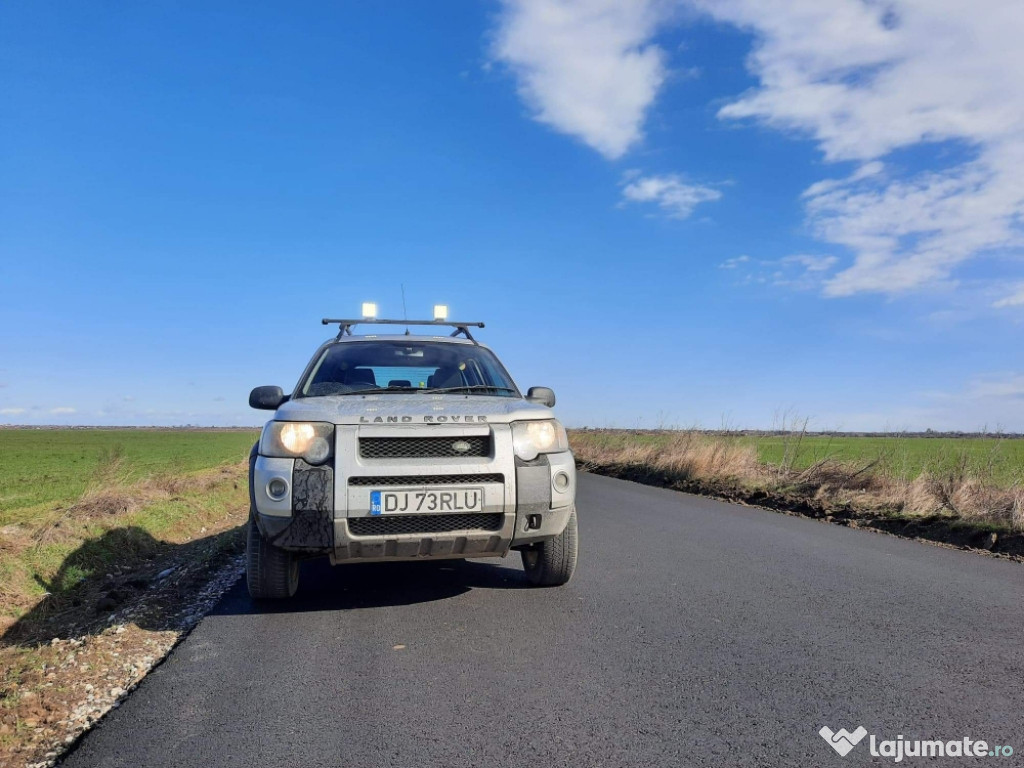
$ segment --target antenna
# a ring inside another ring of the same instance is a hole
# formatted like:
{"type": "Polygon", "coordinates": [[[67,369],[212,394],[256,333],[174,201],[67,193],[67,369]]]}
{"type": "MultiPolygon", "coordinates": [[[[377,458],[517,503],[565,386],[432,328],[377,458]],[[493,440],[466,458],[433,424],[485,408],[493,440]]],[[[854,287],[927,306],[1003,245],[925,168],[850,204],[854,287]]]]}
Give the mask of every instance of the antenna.
{"type": "MultiPolygon", "coordinates": [[[[408,323],[408,314],[406,304],[405,294],[404,287],[404,283],[401,283],[401,288],[403,307],[403,319],[408,323]]],[[[405,335],[410,335],[410,331],[407,325],[405,335]]]]}

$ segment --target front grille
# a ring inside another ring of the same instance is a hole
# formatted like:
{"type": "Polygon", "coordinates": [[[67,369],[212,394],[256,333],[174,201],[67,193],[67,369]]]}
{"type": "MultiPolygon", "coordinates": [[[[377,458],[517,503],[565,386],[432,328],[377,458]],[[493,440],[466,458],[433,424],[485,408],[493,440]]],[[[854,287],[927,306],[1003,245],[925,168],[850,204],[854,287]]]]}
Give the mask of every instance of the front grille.
{"type": "Polygon", "coordinates": [[[350,477],[347,483],[351,486],[427,486],[484,483],[504,483],[504,476],[500,474],[459,474],[455,475],[371,476],[350,477]]]}
{"type": "Polygon", "coordinates": [[[351,518],[347,520],[350,534],[354,536],[385,536],[401,534],[449,533],[454,531],[469,530],[497,531],[502,527],[504,515],[500,513],[473,513],[475,514],[445,515],[380,516],[371,517],[351,518]]]}
{"type": "Polygon", "coordinates": [[[360,438],[359,443],[360,457],[375,459],[390,458],[439,458],[486,457],[490,455],[491,441],[490,435],[464,437],[457,436],[439,437],[368,437],[360,438]],[[455,446],[466,449],[460,451],[455,446]]]}

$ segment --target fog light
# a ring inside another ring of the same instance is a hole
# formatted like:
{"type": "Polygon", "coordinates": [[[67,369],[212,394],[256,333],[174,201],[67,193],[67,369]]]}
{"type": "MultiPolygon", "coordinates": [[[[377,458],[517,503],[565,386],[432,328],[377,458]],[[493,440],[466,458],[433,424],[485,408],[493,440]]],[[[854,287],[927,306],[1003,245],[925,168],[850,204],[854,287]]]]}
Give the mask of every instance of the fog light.
{"type": "Polygon", "coordinates": [[[568,475],[564,472],[559,472],[554,475],[553,482],[554,488],[561,493],[568,489],[570,482],[568,475]]]}
{"type": "Polygon", "coordinates": [[[282,478],[272,478],[267,485],[267,493],[270,498],[276,501],[284,499],[288,492],[288,483],[282,478]]]}

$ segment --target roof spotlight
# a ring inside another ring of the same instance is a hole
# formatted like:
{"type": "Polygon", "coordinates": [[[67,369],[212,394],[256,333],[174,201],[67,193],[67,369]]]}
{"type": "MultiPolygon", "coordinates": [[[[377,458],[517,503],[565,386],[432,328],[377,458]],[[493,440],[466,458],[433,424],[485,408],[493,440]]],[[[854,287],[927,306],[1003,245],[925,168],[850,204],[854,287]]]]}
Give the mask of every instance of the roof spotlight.
{"type": "Polygon", "coordinates": [[[439,304],[434,306],[433,311],[435,321],[443,321],[447,320],[448,316],[448,306],[439,304]]]}
{"type": "Polygon", "coordinates": [[[362,315],[364,319],[372,319],[376,317],[377,313],[377,305],[373,302],[362,302],[362,315]]]}

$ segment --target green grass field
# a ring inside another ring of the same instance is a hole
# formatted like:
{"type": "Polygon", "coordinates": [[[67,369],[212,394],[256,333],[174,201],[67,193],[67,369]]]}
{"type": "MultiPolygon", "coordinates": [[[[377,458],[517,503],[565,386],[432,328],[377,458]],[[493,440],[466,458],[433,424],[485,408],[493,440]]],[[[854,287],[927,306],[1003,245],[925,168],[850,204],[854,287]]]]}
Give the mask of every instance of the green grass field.
{"type": "Polygon", "coordinates": [[[105,429],[0,429],[0,522],[10,510],[77,499],[88,488],[100,485],[122,485],[151,475],[180,474],[244,460],[258,435],[257,431],[105,429]]]}
{"type": "Polygon", "coordinates": [[[212,532],[237,525],[247,511],[243,463],[259,433],[255,430],[55,429],[0,429],[0,619],[16,617],[41,596],[66,592],[115,563],[129,561],[141,551],[154,551],[193,539],[204,528],[212,532]],[[83,495],[92,502],[81,506],[83,495]]]}
{"type": "MultiPolygon", "coordinates": [[[[923,471],[942,471],[961,464],[972,474],[990,479],[1002,485],[1020,484],[1024,478],[1024,439],[972,438],[830,437],[806,436],[797,444],[790,438],[790,451],[795,457],[793,468],[802,469],[827,456],[842,461],[867,462],[877,459],[882,470],[894,475],[913,479],[923,471]]],[[[785,439],[778,437],[765,438],[745,438],[757,444],[759,459],[777,464],[784,460],[787,449],[785,439]]]]}
{"type": "MultiPolygon", "coordinates": [[[[871,469],[891,476],[912,480],[925,471],[935,473],[944,472],[963,466],[966,473],[1004,487],[1024,485],[1024,439],[972,438],[939,438],[887,436],[853,437],[793,436],[740,436],[725,438],[756,446],[760,461],[778,466],[784,463],[796,470],[804,469],[825,458],[848,462],[864,463],[877,462],[871,469]]],[[[629,444],[657,444],[667,441],[670,436],[664,433],[640,433],[623,430],[584,434],[587,440],[596,439],[609,447],[619,447],[629,444]]]]}

